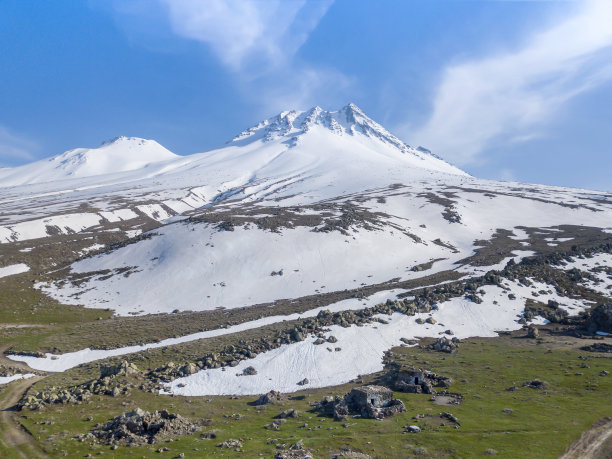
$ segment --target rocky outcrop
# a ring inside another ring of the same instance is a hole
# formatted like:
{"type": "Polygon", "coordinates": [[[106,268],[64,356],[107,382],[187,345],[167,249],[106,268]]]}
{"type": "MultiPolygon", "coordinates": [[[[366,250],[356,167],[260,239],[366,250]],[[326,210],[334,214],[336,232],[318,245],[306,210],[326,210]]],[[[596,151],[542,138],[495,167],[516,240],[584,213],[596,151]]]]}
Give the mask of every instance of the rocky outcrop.
{"type": "Polygon", "coordinates": [[[460,342],[459,338],[454,337],[451,339],[445,337],[441,337],[433,343],[428,346],[428,349],[439,352],[449,353],[453,353],[457,351],[458,345],[460,342]]]}
{"type": "Polygon", "coordinates": [[[612,302],[607,304],[600,304],[590,310],[585,322],[585,327],[590,333],[594,333],[598,331],[604,331],[602,332],[612,333],[612,302]]]}
{"type": "Polygon", "coordinates": [[[123,359],[119,364],[115,365],[100,365],[100,378],[110,377],[124,375],[130,375],[137,374],[140,370],[132,363],[130,363],[123,359]]]}
{"type": "Polygon", "coordinates": [[[422,393],[435,395],[437,391],[433,388],[441,388],[445,389],[449,388],[452,382],[450,378],[439,375],[429,371],[414,368],[410,369],[405,369],[393,368],[384,375],[381,379],[382,384],[389,387],[395,391],[409,393],[422,393]]]}
{"type": "Polygon", "coordinates": [[[147,443],[152,444],[158,441],[178,436],[191,435],[201,429],[202,423],[195,423],[177,414],[172,414],[164,410],[151,413],[137,408],[134,411],[120,415],[107,423],[93,430],[92,434],[103,443],[110,444],[138,445],[147,443]]]}
{"type": "Polygon", "coordinates": [[[315,404],[315,410],[324,415],[331,416],[336,420],[345,420],[351,415],[358,415],[364,418],[371,419],[380,419],[391,416],[401,412],[405,412],[406,408],[401,400],[393,399],[393,392],[389,389],[382,386],[371,385],[354,388],[342,398],[337,396],[333,397],[329,396],[315,404]]]}
{"type": "Polygon", "coordinates": [[[284,396],[279,392],[273,390],[261,396],[253,403],[258,406],[263,405],[278,403],[284,400],[284,396]]]}

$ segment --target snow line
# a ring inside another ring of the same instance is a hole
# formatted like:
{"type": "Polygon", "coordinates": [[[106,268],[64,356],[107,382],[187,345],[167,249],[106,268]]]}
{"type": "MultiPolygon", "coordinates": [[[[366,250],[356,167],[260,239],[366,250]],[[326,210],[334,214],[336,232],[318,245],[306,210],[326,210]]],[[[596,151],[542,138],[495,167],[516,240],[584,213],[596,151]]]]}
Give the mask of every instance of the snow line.
{"type": "MultiPolygon", "coordinates": [[[[512,291],[516,294],[516,299],[511,299],[507,291],[497,286],[488,285],[481,287],[483,302],[479,304],[460,296],[438,304],[436,309],[429,313],[421,313],[411,316],[395,313],[390,316],[378,315],[385,323],[372,322],[363,326],[353,326],[346,328],[336,325],[330,327],[326,337],[335,336],[333,343],[315,344],[315,337],[309,337],[303,341],[284,345],[278,348],[262,353],[251,359],[241,361],[234,367],[202,370],[190,376],[179,378],[167,384],[160,393],[190,396],[219,395],[257,395],[273,390],[288,393],[308,388],[328,387],[346,383],[362,375],[382,371],[384,353],[391,348],[402,344],[402,339],[445,336],[449,338],[494,337],[501,330],[519,330],[523,325],[518,321],[524,314],[525,300],[533,297],[531,290],[550,288],[545,284],[534,282],[531,288],[514,283],[512,291]],[[245,376],[242,371],[249,367],[254,367],[256,374],[245,376]],[[307,380],[306,385],[297,384],[307,380]]],[[[561,306],[573,316],[585,307],[583,303],[551,293],[539,296],[544,301],[551,299],[567,302],[561,306]]],[[[534,323],[544,323],[543,318],[537,317],[534,323]]]]}
{"type": "Polygon", "coordinates": [[[199,332],[176,338],[169,338],[156,343],[130,346],[108,350],[96,350],[88,348],[78,351],[58,355],[46,353],[45,357],[38,357],[12,354],[7,357],[15,361],[25,362],[33,369],[52,372],[62,372],[79,365],[110,357],[124,355],[143,351],[148,349],[152,349],[175,345],[192,341],[245,331],[285,321],[289,321],[313,317],[323,310],[329,310],[333,312],[348,310],[357,310],[371,307],[380,302],[405,291],[395,289],[378,292],[365,299],[349,299],[303,312],[286,315],[272,316],[243,323],[229,327],[199,332]]]}

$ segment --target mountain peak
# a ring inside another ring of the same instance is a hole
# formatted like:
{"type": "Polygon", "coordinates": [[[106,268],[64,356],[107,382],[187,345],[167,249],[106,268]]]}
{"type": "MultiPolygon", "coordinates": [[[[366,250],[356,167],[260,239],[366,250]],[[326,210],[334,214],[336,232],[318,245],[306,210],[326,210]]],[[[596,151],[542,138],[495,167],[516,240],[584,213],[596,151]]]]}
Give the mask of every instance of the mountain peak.
{"type": "Polygon", "coordinates": [[[158,143],[152,140],[136,137],[122,136],[118,136],[113,138],[106,140],[101,143],[99,148],[110,145],[119,144],[127,144],[140,145],[144,145],[148,143],[158,143]]]}
{"type": "Polygon", "coordinates": [[[79,148],[67,151],[58,155],[29,164],[8,170],[3,174],[2,181],[4,186],[49,182],[71,178],[79,178],[130,171],[144,168],[151,164],[175,159],[178,157],[155,141],[136,137],[119,136],[110,140],[104,141],[98,148],[79,148]]]}
{"type": "Polygon", "coordinates": [[[351,102],[338,110],[332,111],[325,110],[318,106],[313,107],[305,111],[290,110],[281,112],[276,116],[269,118],[242,132],[232,139],[230,143],[237,142],[244,144],[259,140],[266,142],[285,138],[294,140],[307,133],[315,127],[325,128],[337,135],[361,135],[390,144],[404,153],[414,153],[419,151],[406,144],[368,116],[355,104],[351,102]]]}

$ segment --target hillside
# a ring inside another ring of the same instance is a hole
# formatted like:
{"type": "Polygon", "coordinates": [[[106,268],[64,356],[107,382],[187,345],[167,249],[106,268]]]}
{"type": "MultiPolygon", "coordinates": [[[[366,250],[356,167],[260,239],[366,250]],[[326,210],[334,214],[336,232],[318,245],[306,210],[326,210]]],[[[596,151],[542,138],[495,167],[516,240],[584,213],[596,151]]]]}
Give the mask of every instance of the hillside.
{"type": "MultiPolygon", "coordinates": [[[[465,430],[479,436],[475,423],[479,409],[500,411],[495,397],[511,402],[505,388],[516,385],[531,362],[526,358],[512,372],[499,348],[501,341],[515,356],[534,352],[534,372],[521,378],[540,378],[539,370],[553,383],[554,405],[573,412],[580,380],[561,384],[537,335],[558,361],[578,358],[581,340],[590,345],[610,341],[607,322],[592,315],[612,300],[612,195],[596,191],[477,179],[420,147],[410,147],[352,104],[337,110],[286,111],[255,124],[215,150],[184,156],[174,155],[151,139],[119,138],[96,149],[79,149],[0,173],[0,304],[8,327],[0,342],[5,345],[3,377],[9,382],[28,372],[40,375],[20,404],[25,413],[52,412],[81,403],[91,409],[96,422],[120,415],[118,401],[145,403],[153,412],[174,399],[186,414],[191,399],[210,406],[212,422],[229,431],[241,430],[255,454],[268,448],[259,431],[227,426],[235,420],[226,403],[258,425],[253,416],[271,417],[242,403],[270,390],[301,394],[284,400],[287,406],[307,407],[311,397],[346,391],[363,381],[383,383],[394,368],[435,367],[454,376],[447,395],[457,401],[468,420],[465,430]],[[479,380],[488,398],[478,399],[468,380],[479,380]],[[98,396],[113,407],[107,412],[88,404],[98,396]],[[491,374],[469,373],[488,364],[496,368],[491,374]]],[[[443,435],[465,456],[464,436],[451,441],[449,418],[426,422],[403,419],[421,425],[428,446],[444,457],[436,442],[443,435]]],[[[602,360],[588,369],[589,392],[583,398],[597,416],[596,395],[607,394],[607,381],[593,379],[607,364],[602,360]]],[[[431,395],[398,391],[404,404],[424,410],[431,395]]],[[[318,440],[296,426],[292,433],[336,451],[332,429],[318,440]]],[[[102,443],[90,436],[82,442],[57,441],[67,450],[82,452],[102,443]]],[[[400,421],[384,419],[381,434],[400,438],[400,421]]],[[[349,418],[345,432],[366,434],[366,419],[349,418]]],[[[516,457],[517,435],[495,439],[516,457]]],[[[514,401],[531,421],[535,408],[525,398],[514,401]]],[[[553,407],[545,406],[547,432],[555,431],[553,407]]],[[[566,441],[585,426],[574,425],[562,428],[566,441]]],[[[266,429],[283,436],[282,423],[266,429]]],[[[211,452],[207,445],[192,446],[188,438],[179,442],[211,452]]],[[[37,423],[27,425],[36,432],[46,428],[37,423]]],[[[373,454],[373,447],[360,443],[360,449],[373,454]]],[[[67,432],[82,428],[61,423],[67,432]]],[[[43,423],[44,414],[33,417],[43,423]]]]}

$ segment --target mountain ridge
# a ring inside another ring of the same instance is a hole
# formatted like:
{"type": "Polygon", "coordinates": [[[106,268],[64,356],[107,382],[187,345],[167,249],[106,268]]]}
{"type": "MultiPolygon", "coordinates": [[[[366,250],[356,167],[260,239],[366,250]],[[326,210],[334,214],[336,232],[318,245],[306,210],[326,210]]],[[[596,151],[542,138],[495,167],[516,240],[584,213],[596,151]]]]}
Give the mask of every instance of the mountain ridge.
{"type": "Polygon", "coordinates": [[[118,137],[104,142],[97,148],[78,148],[25,165],[0,171],[0,187],[26,185],[127,172],[145,171],[142,175],[147,177],[157,174],[164,174],[171,170],[185,170],[191,167],[207,168],[206,157],[217,157],[231,166],[236,156],[249,155],[251,164],[260,160],[259,168],[265,168],[269,162],[285,151],[294,149],[297,153],[292,158],[296,164],[283,160],[283,173],[296,168],[297,162],[302,169],[327,161],[327,167],[347,167],[352,160],[373,162],[378,154],[384,162],[393,161],[393,167],[423,169],[461,175],[468,175],[422,147],[415,148],[405,143],[369,117],[355,104],[350,103],[338,110],[329,111],[317,106],[305,111],[289,110],[264,120],[240,133],[220,148],[190,155],[176,155],[155,141],[136,137],[118,137]],[[329,162],[332,151],[335,158],[343,158],[345,165],[341,161],[329,162]],[[164,163],[169,167],[158,167],[156,172],[151,170],[151,166],[164,163]],[[264,152],[272,147],[276,153],[271,156],[264,152]]]}

